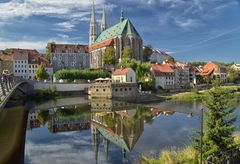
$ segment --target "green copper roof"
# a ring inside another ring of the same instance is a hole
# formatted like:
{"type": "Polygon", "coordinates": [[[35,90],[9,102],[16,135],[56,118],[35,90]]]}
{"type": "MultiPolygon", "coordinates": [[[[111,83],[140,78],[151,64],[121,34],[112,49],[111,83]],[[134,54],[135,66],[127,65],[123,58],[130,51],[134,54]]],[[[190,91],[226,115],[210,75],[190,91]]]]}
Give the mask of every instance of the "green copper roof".
{"type": "Polygon", "coordinates": [[[113,37],[115,37],[121,35],[136,35],[140,36],[139,35],[135,28],[132,24],[129,19],[124,19],[124,20],[113,26],[107,29],[101,33],[100,34],[96,40],[95,43],[99,43],[103,41],[107,40],[113,37]]]}
{"type": "Polygon", "coordinates": [[[128,148],[126,141],[125,143],[124,139],[117,135],[106,130],[106,129],[99,127],[97,128],[101,134],[111,142],[117,145],[121,148],[127,151],[128,152],[130,151],[129,146],[128,148]]]}

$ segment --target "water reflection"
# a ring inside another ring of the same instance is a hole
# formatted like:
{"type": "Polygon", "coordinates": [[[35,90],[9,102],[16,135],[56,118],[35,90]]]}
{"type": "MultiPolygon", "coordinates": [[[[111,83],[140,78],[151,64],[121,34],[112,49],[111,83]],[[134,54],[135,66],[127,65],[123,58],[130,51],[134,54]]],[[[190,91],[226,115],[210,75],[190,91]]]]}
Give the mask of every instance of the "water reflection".
{"type": "MultiPolygon", "coordinates": [[[[136,144],[143,133],[145,124],[149,125],[153,124],[154,120],[155,119],[162,115],[173,115],[175,112],[168,109],[145,107],[141,105],[135,105],[123,102],[119,102],[110,100],[95,99],[88,102],[90,103],[71,106],[64,106],[56,108],[52,108],[47,110],[42,110],[30,111],[28,117],[27,126],[29,131],[35,129],[47,127],[49,134],[62,134],[68,132],[77,132],[90,131],[90,135],[87,135],[91,138],[92,152],[92,159],[95,159],[95,163],[103,160],[107,162],[114,163],[128,162],[127,158],[127,154],[133,151],[136,144]],[[110,145],[114,145],[119,149],[117,154],[121,153],[122,155],[114,159],[109,157],[109,149],[110,145]],[[103,159],[99,159],[99,153],[106,158],[103,159]]],[[[74,137],[70,135],[67,137],[74,137]]]]}

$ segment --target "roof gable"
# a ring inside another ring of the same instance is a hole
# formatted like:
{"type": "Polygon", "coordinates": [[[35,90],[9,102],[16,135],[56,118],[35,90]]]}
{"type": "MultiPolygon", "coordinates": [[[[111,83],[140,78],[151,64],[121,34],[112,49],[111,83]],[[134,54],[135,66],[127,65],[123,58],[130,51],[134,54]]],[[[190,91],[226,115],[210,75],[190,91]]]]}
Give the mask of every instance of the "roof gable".
{"type": "Polygon", "coordinates": [[[100,34],[96,40],[95,43],[99,43],[101,42],[117,36],[120,35],[124,35],[122,34],[129,35],[136,35],[140,36],[139,35],[137,31],[129,19],[126,19],[113,26],[107,29],[101,33],[100,34]]]}
{"type": "Polygon", "coordinates": [[[120,68],[122,69],[117,69],[111,74],[114,75],[125,75],[132,69],[130,68],[120,68]]]}
{"type": "Polygon", "coordinates": [[[166,64],[151,64],[151,67],[155,74],[156,75],[161,75],[163,73],[174,73],[174,70],[171,68],[172,67],[166,64]]]}

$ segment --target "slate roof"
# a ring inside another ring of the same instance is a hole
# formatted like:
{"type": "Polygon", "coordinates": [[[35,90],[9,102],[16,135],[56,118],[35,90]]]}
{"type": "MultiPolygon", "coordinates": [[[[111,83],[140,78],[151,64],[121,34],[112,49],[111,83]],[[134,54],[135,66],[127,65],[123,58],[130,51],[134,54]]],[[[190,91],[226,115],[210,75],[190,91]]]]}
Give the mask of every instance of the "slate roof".
{"type": "Polygon", "coordinates": [[[117,24],[107,29],[100,34],[96,40],[95,43],[99,43],[101,42],[117,36],[125,34],[126,35],[136,35],[140,36],[135,28],[129,19],[123,19],[125,20],[121,21],[117,24]]]}

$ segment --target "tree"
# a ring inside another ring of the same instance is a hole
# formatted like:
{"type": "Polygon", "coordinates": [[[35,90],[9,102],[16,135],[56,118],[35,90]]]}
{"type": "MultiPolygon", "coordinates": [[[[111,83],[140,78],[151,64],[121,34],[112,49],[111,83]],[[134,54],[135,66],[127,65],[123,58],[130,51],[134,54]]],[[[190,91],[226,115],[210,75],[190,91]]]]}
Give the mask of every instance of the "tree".
{"type": "Polygon", "coordinates": [[[114,49],[110,47],[107,47],[105,50],[104,54],[103,55],[103,59],[104,63],[108,65],[112,65],[115,64],[115,59],[116,61],[114,49]]]}
{"type": "Polygon", "coordinates": [[[122,58],[124,58],[127,59],[125,58],[131,59],[133,54],[132,51],[132,50],[130,46],[125,46],[123,50],[123,53],[122,58]]]}
{"type": "MultiPolygon", "coordinates": [[[[205,100],[204,99],[204,104],[207,109],[205,110],[204,121],[203,142],[202,148],[203,158],[205,160],[210,158],[213,163],[219,163],[220,159],[228,157],[228,150],[236,148],[236,144],[234,143],[234,139],[232,135],[236,128],[234,124],[236,117],[234,116],[235,108],[233,107],[236,102],[237,101],[233,98],[234,94],[230,92],[232,91],[225,90],[221,88],[216,88],[218,89],[213,89],[209,91],[207,96],[205,100]]],[[[193,139],[195,144],[195,148],[198,152],[200,149],[200,141],[199,137],[193,139]]],[[[199,131],[198,134],[202,134],[199,131]]]]}
{"type": "Polygon", "coordinates": [[[228,73],[227,78],[229,82],[234,83],[239,83],[240,81],[240,70],[236,70],[230,67],[228,69],[228,73]]]}
{"type": "Polygon", "coordinates": [[[46,58],[50,63],[52,59],[52,45],[56,43],[54,42],[51,42],[47,43],[47,45],[45,55],[46,58]]]}
{"type": "Polygon", "coordinates": [[[146,45],[148,46],[144,46],[143,55],[143,60],[144,62],[148,62],[149,61],[149,57],[152,55],[153,51],[152,46],[150,45],[146,45]]]}
{"type": "Polygon", "coordinates": [[[168,56],[167,61],[175,62],[175,60],[172,56],[168,56]]]}
{"type": "Polygon", "coordinates": [[[44,80],[48,79],[49,76],[45,69],[44,65],[43,64],[42,62],[38,67],[35,73],[35,78],[38,80],[44,80]]]}
{"type": "Polygon", "coordinates": [[[220,77],[221,76],[214,76],[214,80],[212,82],[213,86],[216,88],[220,87],[222,83],[220,77]]]}

